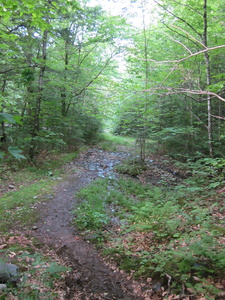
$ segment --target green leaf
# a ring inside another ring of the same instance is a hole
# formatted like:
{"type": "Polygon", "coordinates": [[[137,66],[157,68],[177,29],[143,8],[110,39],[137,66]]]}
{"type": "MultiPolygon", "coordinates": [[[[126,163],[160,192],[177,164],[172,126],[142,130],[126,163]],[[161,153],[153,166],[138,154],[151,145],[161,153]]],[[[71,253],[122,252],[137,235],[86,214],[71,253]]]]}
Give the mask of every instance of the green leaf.
{"type": "Polygon", "coordinates": [[[13,116],[13,118],[15,121],[17,123],[21,125],[24,123],[21,121],[22,117],[17,115],[18,116],[13,116]]]}
{"type": "Polygon", "coordinates": [[[16,122],[13,116],[7,113],[0,113],[0,122],[7,121],[10,123],[16,123],[16,122]]]}
{"type": "Polygon", "coordinates": [[[17,147],[9,147],[8,149],[9,153],[15,157],[15,158],[19,160],[24,159],[26,159],[24,155],[20,154],[22,153],[22,150],[17,147]]]}
{"type": "Polygon", "coordinates": [[[221,81],[223,82],[219,82],[211,85],[209,87],[208,85],[208,90],[213,92],[217,92],[222,90],[224,87],[224,81],[221,81]]]}
{"type": "Polygon", "coordinates": [[[23,124],[21,120],[22,117],[17,115],[18,116],[12,116],[11,114],[5,113],[0,113],[0,122],[6,121],[10,123],[14,123],[13,124],[17,123],[21,125],[23,124]]]}

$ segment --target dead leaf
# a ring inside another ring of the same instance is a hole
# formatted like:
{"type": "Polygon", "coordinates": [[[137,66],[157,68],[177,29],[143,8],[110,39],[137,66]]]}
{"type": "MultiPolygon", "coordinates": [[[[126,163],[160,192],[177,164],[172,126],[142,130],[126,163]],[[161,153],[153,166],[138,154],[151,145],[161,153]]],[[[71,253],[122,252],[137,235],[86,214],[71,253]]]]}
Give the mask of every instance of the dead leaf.
{"type": "Polygon", "coordinates": [[[218,193],[222,193],[225,192],[225,187],[219,190],[218,189],[218,193]]]}
{"type": "Polygon", "coordinates": [[[14,252],[10,252],[9,256],[11,257],[11,258],[16,256],[17,254],[14,252]]]}
{"type": "Polygon", "coordinates": [[[201,278],[196,277],[198,276],[193,276],[193,279],[198,282],[202,281],[199,279],[201,278]]]}

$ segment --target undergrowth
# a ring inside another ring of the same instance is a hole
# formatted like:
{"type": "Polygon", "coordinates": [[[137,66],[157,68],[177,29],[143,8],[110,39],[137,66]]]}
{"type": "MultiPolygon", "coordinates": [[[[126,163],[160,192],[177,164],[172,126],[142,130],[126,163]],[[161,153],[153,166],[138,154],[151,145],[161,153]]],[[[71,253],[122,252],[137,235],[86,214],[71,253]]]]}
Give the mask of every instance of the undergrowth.
{"type": "Polygon", "coordinates": [[[131,137],[117,136],[112,134],[108,132],[106,132],[99,135],[98,148],[102,149],[103,150],[107,150],[116,151],[118,146],[125,146],[127,150],[133,150],[135,142],[135,139],[131,137]]]}
{"type": "Polygon", "coordinates": [[[17,191],[7,193],[0,198],[0,213],[1,217],[0,220],[0,224],[1,232],[6,232],[10,230],[10,228],[14,228],[18,226],[31,226],[37,220],[38,216],[36,208],[36,203],[43,201],[47,201],[51,197],[50,194],[53,186],[58,182],[50,179],[45,179],[34,183],[28,186],[22,187],[17,191]]]}
{"type": "Polygon", "coordinates": [[[86,238],[92,240],[108,258],[117,263],[119,267],[130,273],[136,278],[150,278],[155,282],[160,282],[163,286],[167,296],[172,295],[181,295],[181,299],[186,296],[193,297],[199,295],[208,299],[224,299],[225,293],[225,288],[223,280],[225,273],[225,249],[224,238],[225,228],[222,213],[224,213],[223,196],[218,189],[224,185],[223,177],[214,176],[214,169],[205,164],[206,170],[210,168],[213,176],[203,168],[197,173],[197,166],[193,164],[192,169],[192,176],[173,188],[158,187],[151,185],[143,185],[136,181],[125,179],[118,180],[105,178],[95,181],[78,193],[80,201],[74,209],[74,223],[81,231],[86,238]]]}
{"type": "Polygon", "coordinates": [[[0,262],[15,263],[19,268],[19,282],[15,285],[11,285],[7,282],[7,288],[0,292],[0,299],[17,299],[22,300],[27,299],[43,299],[47,300],[58,299],[64,299],[66,288],[65,278],[69,270],[59,260],[58,256],[48,248],[42,253],[45,246],[34,241],[31,237],[27,237],[20,232],[21,229],[31,230],[34,223],[39,217],[38,206],[39,202],[46,202],[52,199],[52,188],[60,180],[64,170],[62,166],[76,157],[78,153],[72,153],[60,155],[52,153],[48,157],[40,158],[35,163],[23,162],[23,166],[20,162],[6,162],[0,166],[0,184],[2,196],[0,198],[0,262]],[[7,190],[8,185],[12,185],[12,190],[7,190]]]}
{"type": "Polygon", "coordinates": [[[0,178],[0,186],[2,190],[2,195],[0,198],[0,226],[1,232],[7,232],[10,228],[14,228],[19,225],[31,226],[36,220],[38,216],[36,209],[36,204],[42,201],[46,202],[52,197],[51,195],[52,187],[62,178],[59,176],[63,175],[63,169],[60,167],[77,156],[77,153],[71,153],[67,154],[61,155],[52,154],[43,160],[39,158],[39,161],[31,164],[27,163],[22,166],[20,162],[2,164],[0,168],[1,171],[5,170],[0,178]],[[8,190],[8,186],[12,186],[12,190],[8,190]],[[3,193],[5,189],[7,192],[3,193]]]}
{"type": "Polygon", "coordinates": [[[13,282],[7,282],[7,289],[0,291],[0,299],[16,299],[20,300],[41,299],[45,300],[60,299],[64,298],[65,294],[65,281],[70,272],[70,268],[64,266],[54,252],[49,249],[46,249],[40,253],[38,248],[40,247],[34,239],[25,236],[17,231],[15,231],[10,233],[10,235],[2,235],[0,241],[3,246],[0,252],[0,262],[8,263],[12,263],[18,267],[18,278],[17,283],[13,282]]]}
{"type": "Polygon", "coordinates": [[[126,159],[126,160],[119,164],[115,166],[115,170],[120,173],[125,174],[127,174],[134,177],[140,174],[147,169],[146,164],[139,159],[126,159]]]}
{"type": "Polygon", "coordinates": [[[39,180],[46,176],[50,176],[54,173],[55,176],[61,172],[60,167],[66,163],[76,158],[78,153],[77,152],[67,153],[64,154],[51,151],[47,154],[40,155],[32,162],[27,161],[29,160],[17,161],[10,159],[0,162],[0,184],[2,185],[6,184],[10,181],[14,183],[18,183],[22,185],[26,182],[28,184],[35,180],[39,180]]]}

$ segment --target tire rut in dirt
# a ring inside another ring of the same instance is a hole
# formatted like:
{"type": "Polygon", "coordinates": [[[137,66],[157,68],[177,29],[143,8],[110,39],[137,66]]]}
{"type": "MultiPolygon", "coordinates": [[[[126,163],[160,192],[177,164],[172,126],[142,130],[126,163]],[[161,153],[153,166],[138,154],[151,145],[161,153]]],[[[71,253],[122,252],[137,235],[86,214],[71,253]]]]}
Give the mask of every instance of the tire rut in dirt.
{"type": "MultiPolygon", "coordinates": [[[[101,153],[100,158],[98,152],[93,151],[87,159],[87,155],[83,161],[85,168],[79,172],[70,172],[65,180],[59,184],[51,201],[44,206],[41,218],[37,225],[37,230],[34,235],[40,240],[50,247],[54,249],[65,265],[69,266],[72,270],[66,278],[67,290],[67,299],[76,300],[95,300],[100,299],[133,300],[139,300],[143,299],[136,295],[132,285],[132,280],[128,280],[126,275],[110,269],[100,257],[96,249],[90,244],[81,238],[78,231],[71,224],[72,218],[71,211],[76,201],[75,193],[92,181],[98,177],[98,170],[87,170],[87,160],[94,161],[98,163],[102,161],[102,156],[107,157],[107,153],[101,153]]],[[[116,155],[109,153],[107,162],[116,160],[116,155]]]]}
{"type": "MultiPolygon", "coordinates": [[[[127,281],[123,288],[123,281],[126,279],[121,277],[122,274],[116,273],[111,272],[104,264],[94,253],[93,249],[87,249],[91,251],[91,257],[88,258],[86,264],[74,260],[73,247],[71,244],[70,247],[64,247],[60,256],[64,257],[64,261],[68,261],[68,265],[73,269],[69,275],[66,280],[67,286],[68,287],[67,294],[67,299],[94,299],[118,299],[133,299],[131,300],[139,299],[143,299],[132,295],[132,292],[127,291],[127,281]]],[[[82,260],[86,258],[84,256],[82,260]]]]}

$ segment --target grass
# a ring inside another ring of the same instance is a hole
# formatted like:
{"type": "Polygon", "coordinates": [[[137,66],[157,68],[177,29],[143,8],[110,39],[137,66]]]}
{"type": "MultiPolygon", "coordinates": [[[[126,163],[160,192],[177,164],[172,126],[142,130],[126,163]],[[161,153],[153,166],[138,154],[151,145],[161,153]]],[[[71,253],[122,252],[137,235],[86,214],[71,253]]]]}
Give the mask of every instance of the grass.
{"type": "Polygon", "coordinates": [[[0,299],[41,299],[45,300],[54,299],[61,299],[62,295],[62,289],[65,289],[65,279],[70,269],[62,264],[55,253],[48,248],[43,251],[44,245],[40,251],[40,246],[34,238],[28,237],[17,231],[13,233],[2,235],[0,241],[4,245],[4,249],[0,251],[0,262],[5,262],[12,263],[18,266],[23,276],[20,275],[20,280],[16,285],[9,282],[7,284],[7,289],[0,292],[0,299]]]}
{"type": "Polygon", "coordinates": [[[51,193],[53,185],[57,182],[50,179],[42,179],[37,182],[21,188],[17,191],[13,192],[9,192],[0,198],[0,214],[1,216],[0,221],[0,225],[1,231],[6,232],[12,227],[16,227],[18,224],[21,226],[25,225],[30,226],[36,221],[38,217],[35,204],[41,201],[47,201],[47,194],[51,193]]]}
{"type": "Polygon", "coordinates": [[[125,136],[114,135],[108,132],[106,132],[102,134],[102,136],[103,140],[113,142],[115,144],[120,145],[124,145],[131,144],[135,142],[135,138],[131,137],[125,136]]]}
{"type": "Polygon", "coordinates": [[[23,229],[28,230],[32,229],[32,226],[39,216],[37,208],[39,202],[45,202],[50,200],[53,186],[57,184],[64,172],[63,165],[77,157],[77,153],[61,154],[51,153],[48,157],[40,158],[33,164],[16,162],[8,162],[1,165],[1,187],[6,189],[10,183],[14,186],[14,190],[4,193],[0,198],[0,228],[1,232],[0,241],[0,261],[8,262],[16,264],[22,271],[23,276],[20,276],[20,282],[15,286],[11,285],[7,282],[7,290],[0,292],[0,299],[59,299],[63,298],[66,290],[66,284],[65,279],[70,269],[64,266],[55,253],[33,238],[22,233],[23,229]]]}
{"type": "Polygon", "coordinates": [[[62,167],[66,162],[70,161],[76,157],[78,153],[68,153],[70,154],[52,155],[34,164],[27,164],[22,169],[21,163],[7,164],[2,165],[1,168],[5,170],[4,175],[2,173],[1,186],[7,188],[9,184],[15,187],[13,191],[8,191],[0,197],[0,227],[2,232],[7,232],[12,227],[18,226],[18,224],[25,226],[25,225],[30,226],[37,220],[36,204],[42,201],[46,202],[51,194],[52,188],[57,182],[63,171],[62,167]]]}
{"type": "Polygon", "coordinates": [[[118,164],[115,168],[116,171],[123,174],[127,174],[134,177],[140,174],[147,169],[145,163],[139,160],[140,159],[135,159],[131,158],[133,159],[128,159],[123,161],[122,163],[118,164]]]}
{"type": "MultiPolygon", "coordinates": [[[[98,142],[97,147],[103,150],[114,151],[121,151],[127,152],[133,156],[134,157],[139,157],[140,155],[140,148],[139,141],[133,137],[125,136],[114,135],[109,132],[104,132],[106,133],[101,134],[98,142]]],[[[139,167],[133,165],[135,164],[128,162],[127,162],[126,166],[121,166],[121,173],[134,173],[134,177],[135,176],[141,171],[139,167]]],[[[146,156],[150,153],[157,151],[157,143],[155,140],[147,139],[146,140],[145,154],[146,156]]],[[[142,170],[143,166],[142,164],[141,168],[142,170]]]]}
{"type": "Polygon", "coordinates": [[[129,137],[120,136],[116,136],[108,132],[106,133],[107,132],[100,134],[98,145],[97,145],[100,149],[105,150],[117,151],[118,146],[126,146],[126,149],[129,151],[133,151],[134,149],[135,142],[135,138],[129,137]]]}
{"type": "Polygon", "coordinates": [[[153,282],[161,282],[170,295],[177,295],[182,293],[187,296],[203,296],[207,299],[214,299],[220,295],[225,295],[225,288],[221,283],[225,274],[225,263],[224,224],[220,213],[224,213],[223,206],[223,195],[217,194],[215,188],[224,184],[223,179],[214,178],[214,186],[211,177],[199,178],[199,173],[172,189],[148,185],[143,185],[136,181],[128,180],[100,179],[79,192],[80,202],[74,210],[75,217],[74,222],[84,236],[94,242],[108,258],[114,261],[122,269],[130,273],[136,278],[151,278],[153,282]],[[168,286],[168,275],[171,280],[172,285],[168,286]]]}

